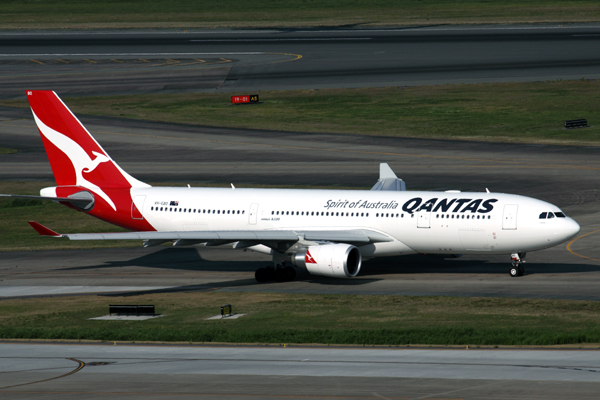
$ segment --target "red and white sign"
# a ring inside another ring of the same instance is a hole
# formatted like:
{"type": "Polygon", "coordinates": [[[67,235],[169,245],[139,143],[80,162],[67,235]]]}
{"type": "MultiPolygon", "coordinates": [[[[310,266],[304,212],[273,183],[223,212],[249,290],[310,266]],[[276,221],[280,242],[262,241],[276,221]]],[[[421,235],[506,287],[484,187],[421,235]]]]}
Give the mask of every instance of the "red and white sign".
{"type": "Polygon", "coordinates": [[[232,104],[239,104],[258,103],[259,101],[259,96],[257,95],[243,95],[239,96],[232,96],[231,98],[232,100],[232,104]]]}

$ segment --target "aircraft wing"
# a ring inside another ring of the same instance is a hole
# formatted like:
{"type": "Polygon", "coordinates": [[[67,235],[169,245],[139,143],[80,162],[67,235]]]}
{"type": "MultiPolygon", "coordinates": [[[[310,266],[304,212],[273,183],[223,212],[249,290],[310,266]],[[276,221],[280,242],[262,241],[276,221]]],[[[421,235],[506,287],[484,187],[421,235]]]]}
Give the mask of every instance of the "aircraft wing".
{"type": "Polygon", "coordinates": [[[276,249],[287,248],[301,240],[330,242],[363,245],[371,243],[394,241],[389,236],[367,229],[316,231],[310,230],[271,230],[249,231],[178,231],[164,232],[150,231],[132,232],[60,234],[34,221],[28,222],[40,235],[45,236],[69,238],[71,240],[145,240],[145,246],[151,246],[164,243],[168,241],[175,241],[175,245],[188,245],[202,243],[209,245],[218,245],[237,242],[244,243],[239,248],[259,244],[263,244],[276,249]]]}

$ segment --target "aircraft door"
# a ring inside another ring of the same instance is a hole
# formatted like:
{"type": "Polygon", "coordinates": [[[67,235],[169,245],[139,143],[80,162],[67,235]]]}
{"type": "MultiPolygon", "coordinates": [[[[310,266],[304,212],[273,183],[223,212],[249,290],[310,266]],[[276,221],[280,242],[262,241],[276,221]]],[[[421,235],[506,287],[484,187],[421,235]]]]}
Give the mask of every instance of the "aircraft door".
{"type": "Polygon", "coordinates": [[[420,228],[430,228],[430,219],[431,213],[432,212],[423,210],[417,213],[417,227],[420,228]]]}
{"type": "Polygon", "coordinates": [[[249,213],[249,224],[254,225],[256,225],[257,221],[258,205],[259,204],[255,203],[251,205],[249,213]]]}
{"type": "Polygon", "coordinates": [[[135,196],[132,203],[131,208],[131,218],[137,220],[142,220],[143,218],[141,211],[143,210],[143,208],[146,196],[135,196]]]}
{"type": "Polygon", "coordinates": [[[517,230],[517,219],[518,205],[513,204],[504,206],[503,217],[502,230],[517,230]]]}

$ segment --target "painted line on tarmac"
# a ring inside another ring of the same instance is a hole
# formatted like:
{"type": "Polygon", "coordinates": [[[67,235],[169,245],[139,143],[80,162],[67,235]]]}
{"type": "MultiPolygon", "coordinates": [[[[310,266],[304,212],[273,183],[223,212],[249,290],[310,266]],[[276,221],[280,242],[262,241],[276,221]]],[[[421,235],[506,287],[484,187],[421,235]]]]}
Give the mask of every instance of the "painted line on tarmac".
{"type": "Polygon", "coordinates": [[[567,250],[574,255],[582,258],[594,261],[600,262],[600,259],[597,259],[590,257],[585,256],[577,253],[572,250],[571,249],[571,245],[578,240],[587,236],[595,233],[600,232],[600,229],[599,229],[580,236],[574,239],[570,242],[569,242],[567,246],[567,250]]]}
{"type": "Polygon", "coordinates": [[[37,381],[13,385],[4,387],[0,387],[0,390],[17,387],[29,385],[39,383],[45,382],[62,378],[74,374],[84,368],[86,364],[82,361],[72,358],[66,358],[79,364],[77,368],[65,374],[55,377],[37,381]]]}
{"type": "Polygon", "coordinates": [[[168,56],[195,55],[193,56],[202,55],[258,55],[271,54],[273,53],[259,52],[192,52],[188,53],[58,53],[14,54],[0,54],[0,57],[47,57],[82,56],[158,56],[168,56]]]}
{"type": "Polygon", "coordinates": [[[370,40],[374,39],[369,37],[365,38],[359,38],[361,37],[357,38],[282,38],[272,39],[268,38],[262,39],[193,39],[189,42],[257,42],[280,41],[342,41],[365,40],[370,40]]]}

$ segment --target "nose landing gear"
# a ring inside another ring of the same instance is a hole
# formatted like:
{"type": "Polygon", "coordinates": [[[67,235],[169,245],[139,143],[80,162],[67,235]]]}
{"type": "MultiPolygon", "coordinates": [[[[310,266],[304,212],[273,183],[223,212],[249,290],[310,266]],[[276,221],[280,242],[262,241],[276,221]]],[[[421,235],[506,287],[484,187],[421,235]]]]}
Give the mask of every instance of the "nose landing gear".
{"type": "Polygon", "coordinates": [[[512,253],[511,255],[512,261],[512,265],[509,271],[510,276],[513,277],[523,276],[525,272],[522,264],[525,263],[525,259],[526,253],[512,253]]]}

